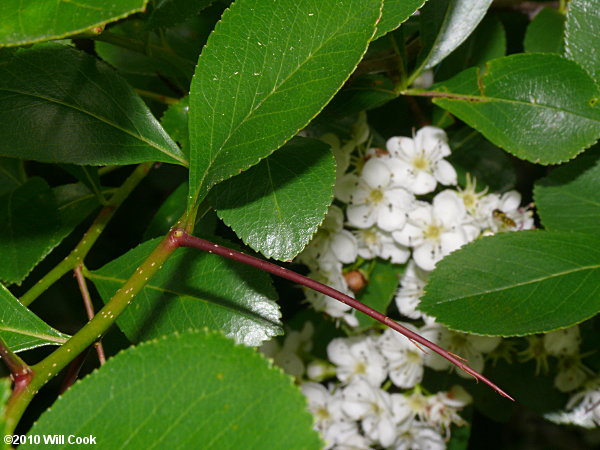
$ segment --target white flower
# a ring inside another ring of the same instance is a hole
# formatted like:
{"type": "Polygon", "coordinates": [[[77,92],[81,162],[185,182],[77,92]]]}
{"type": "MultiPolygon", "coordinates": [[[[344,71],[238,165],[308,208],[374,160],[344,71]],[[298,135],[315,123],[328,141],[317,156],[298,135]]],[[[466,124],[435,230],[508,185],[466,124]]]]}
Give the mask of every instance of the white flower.
{"type": "Polygon", "coordinates": [[[457,412],[463,409],[466,405],[472,402],[472,397],[460,386],[455,386],[448,392],[439,392],[435,395],[430,396],[428,399],[427,419],[430,424],[444,431],[449,439],[451,425],[454,424],[461,426],[467,423],[457,412]]]}
{"type": "Polygon", "coordinates": [[[371,449],[370,441],[361,434],[357,423],[352,421],[341,421],[333,423],[333,424],[321,433],[326,443],[325,449],[346,450],[366,450],[371,449]]]}
{"type": "Polygon", "coordinates": [[[353,233],[357,240],[358,248],[358,255],[363,258],[370,259],[377,257],[384,259],[389,259],[392,263],[399,264],[405,263],[410,255],[410,250],[406,247],[400,244],[394,240],[389,232],[386,232],[376,227],[370,227],[372,228],[354,230],[353,233]]]}
{"type": "Polygon", "coordinates": [[[558,372],[554,380],[554,385],[560,392],[570,392],[580,387],[585,382],[589,375],[593,375],[593,372],[581,362],[581,356],[577,354],[560,357],[558,364],[558,372]]]}
{"type": "MultiPolygon", "coordinates": [[[[484,365],[483,353],[488,353],[495,349],[501,342],[501,337],[493,337],[474,335],[456,332],[447,329],[438,324],[425,326],[420,333],[426,338],[444,348],[448,351],[466,360],[467,364],[477,372],[482,372],[484,365]]],[[[425,365],[435,370],[443,370],[456,368],[458,375],[464,378],[470,378],[471,376],[434,352],[426,354],[424,361],[425,365]]]]}
{"type": "Polygon", "coordinates": [[[276,338],[266,342],[259,348],[263,354],[272,358],[275,364],[282,368],[287,373],[298,378],[304,374],[305,368],[302,359],[298,356],[298,352],[309,352],[312,345],[312,336],[314,332],[314,328],[311,322],[305,322],[303,330],[299,332],[294,330],[288,332],[282,346],[280,346],[276,338]]]}
{"type": "Polygon", "coordinates": [[[390,446],[394,442],[396,431],[396,426],[392,412],[392,403],[390,394],[378,387],[373,386],[365,378],[357,378],[350,383],[343,391],[342,395],[343,399],[342,408],[348,417],[354,420],[360,420],[365,435],[370,439],[379,443],[384,447],[390,446]]]}
{"type": "MultiPolygon", "coordinates": [[[[389,377],[394,384],[400,388],[409,389],[420,383],[423,377],[423,363],[424,353],[412,342],[392,329],[386,329],[380,337],[378,341],[380,351],[388,362],[388,367],[389,377]]],[[[415,327],[409,324],[402,324],[414,332],[418,331],[415,327]]]]}
{"type": "Polygon", "coordinates": [[[312,269],[315,270],[320,267],[327,269],[334,267],[339,263],[346,264],[352,263],[356,260],[358,248],[356,238],[347,230],[343,229],[343,213],[341,209],[335,205],[331,205],[327,214],[321,226],[311,241],[301,254],[296,259],[305,264],[312,269]]]}
{"type": "Polygon", "coordinates": [[[457,176],[454,167],[443,158],[451,153],[445,132],[440,128],[428,126],[418,130],[413,139],[405,137],[393,137],[388,140],[386,145],[392,156],[400,161],[409,176],[405,186],[415,194],[426,194],[434,191],[438,182],[445,185],[455,185],[457,176]]]}
{"type": "Polygon", "coordinates": [[[318,383],[306,382],[301,385],[301,390],[303,394],[307,399],[308,407],[315,418],[316,422],[316,427],[320,432],[326,429],[334,423],[344,419],[344,415],[341,408],[342,403],[340,395],[334,395],[331,390],[318,383]]]}
{"type": "Polygon", "coordinates": [[[428,322],[432,322],[429,317],[417,310],[421,297],[424,293],[424,288],[427,282],[428,272],[420,269],[412,259],[408,264],[400,282],[400,288],[395,297],[395,302],[398,309],[401,314],[412,319],[418,319],[423,318],[428,322]]]}
{"type": "Polygon", "coordinates": [[[519,192],[512,190],[501,195],[495,194],[488,194],[481,199],[478,205],[477,211],[474,216],[480,225],[482,229],[487,231],[486,234],[493,234],[499,232],[511,231],[529,229],[533,228],[534,224],[532,212],[524,208],[520,208],[521,196],[519,192]]]}
{"type": "Polygon", "coordinates": [[[379,386],[387,377],[386,364],[385,358],[381,355],[377,347],[373,338],[366,336],[358,336],[347,338],[337,338],[328,343],[327,352],[329,360],[337,366],[337,376],[339,380],[346,383],[351,381],[354,377],[363,377],[370,383],[375,386],[379,386]]]}
{"type": "Polygon", "coordinates": [[[548,354],[555,356],[573,355],[578,352],[581,339],[579,329],[577,325],[569,328],[557,330],[546,334],[543,336],[545,349],[548,354]]]}
{"type": "Polygon", "coordinates": [[[417,207],[409,213],[407,222],[402,230],[393,232],[392,236],[403,245],[413,247],[413,258],[417,265],[424,270],[432,271],[438,261],[467,242],[468,238],[462,226],[466,213],[464,204],[454,191],[446,190],[436,195],[433,201],[433,205],[424,202],[420,202],[417,207]]]}
{"type": "Polygon", "coordinates": [[[546,414],[545,418],[559,424],[572,424],[587,428],[594,428],[600,426],[600,377],[586,383],[585,389],[572,396],[566,406],[566,411],[562,411],[554,413],[546,414]]]}
{"type": "Polygon", "coordinates": [[[395,185],[392,172],[381,158],[371,158],[365,163],[360,177],[355,177],[353,186],[349,186],[347,191],[341,200],[349,203],[346,211],[349,224],[357,228],[368,228],[376,225],[383,230],[388,231],[397,230],[403,227],[406,221],[406,215],[414,200],[414,196],[404,189],[395,185]]]}
{"type": "Polygon", "coordinates": [[[393,450],[443,450],[447,447],[444,439],[440,433],[432,427],[428,425],[420,423],[414,423],[411,427],[403,431],[403,433],[398,436],[393,446],[393,450]]]}
{"type": "MultiPolygon", "coordinates": [[[[306,287],[302,287],[306,298],[316,311],[323,311],[332,317],[342,319],[349,325],[354,327],[358,325],[358,321],[351,307],[341,302],[306,287]]],[[[336,265],[328,270],[322,269],[317,272],[313,271],[308,276],[315,280],[334,288],[339,291],[352,297],[353,294],[348,287],[341,270],[341,264],[336,265]]]]}

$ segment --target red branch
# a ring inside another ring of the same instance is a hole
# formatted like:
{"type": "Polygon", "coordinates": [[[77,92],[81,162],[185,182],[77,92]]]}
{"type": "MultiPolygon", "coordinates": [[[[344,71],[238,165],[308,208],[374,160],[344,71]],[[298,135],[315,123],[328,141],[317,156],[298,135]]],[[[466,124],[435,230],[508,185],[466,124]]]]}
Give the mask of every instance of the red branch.
{"type": "Polygon", "coordinates": [[[355,299],[319,282],[274,264],[190,235],[180,228],[171,232],[177,247],[190,247],[211,253],[249,265],[302,285],[329,296],[358,310],[400,333],[409,339],[429,348],[478,380],[480,380],[495,390],[501,395],[513,401],[512,397],[484,376],[468,366],[460,358],[414,332],[401,325],[390,318],[355,299]]]}

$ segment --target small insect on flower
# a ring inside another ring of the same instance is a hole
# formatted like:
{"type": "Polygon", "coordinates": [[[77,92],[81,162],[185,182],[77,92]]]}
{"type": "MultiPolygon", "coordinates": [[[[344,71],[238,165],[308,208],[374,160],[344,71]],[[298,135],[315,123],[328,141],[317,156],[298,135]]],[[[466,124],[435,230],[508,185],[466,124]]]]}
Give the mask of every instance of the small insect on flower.
{"type": "Polygon", "coordinates": [[[494,218],[498,220],[508,227],[513,227],[513,228],[517,226],[516,222],[512,219],[504,212],[498,209],[495,209],[492,214],[494,218]]]}

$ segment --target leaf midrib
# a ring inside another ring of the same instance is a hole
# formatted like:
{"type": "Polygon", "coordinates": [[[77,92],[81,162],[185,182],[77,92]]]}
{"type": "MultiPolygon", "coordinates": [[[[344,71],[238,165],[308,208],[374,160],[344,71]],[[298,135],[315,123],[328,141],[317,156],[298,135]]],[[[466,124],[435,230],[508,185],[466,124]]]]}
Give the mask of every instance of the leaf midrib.
{"type": "Polygon", "coordinates": [[[554,278],[581,272],[587,270],[596,270],[600,268],[600,264],[593,264],[595,265],[583,266],[577,268],[554,273],[546,276],[536,278],[525,281],[512,284],[509,286],[504,286],[472,293],[468,295],[446,298],[436,302],[432,305],[439,305],[478,296],[490,294],[505,291],[516,288],[542,282],[554,278]]]}

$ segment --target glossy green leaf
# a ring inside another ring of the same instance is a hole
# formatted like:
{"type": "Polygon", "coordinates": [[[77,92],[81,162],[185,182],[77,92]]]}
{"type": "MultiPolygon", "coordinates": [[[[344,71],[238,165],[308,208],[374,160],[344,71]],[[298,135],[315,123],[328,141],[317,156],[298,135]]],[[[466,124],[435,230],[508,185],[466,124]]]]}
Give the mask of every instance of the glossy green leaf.
{"type": "Polygon", "coordinates": [[[188,121],[189,111],[189,98],[187,95],[177,103],[169,106],[169,107],[163,115],[160,121],[165,130],[167,131],[171,138],[179,144],[185,157],[189,158],[190,153],[188,121]]]}
{"type": "Polygon", "coordinates": [[[566,165],[557,168],[548,176],[538,181],[535,186],[534,199],[542,224],[546,229],[555,230],[572,231],[600,235],[600,158],[597,151],[594,155],[587,153],[566,165]]]}
{"type": "MultiPolygon", "coordinates": [[[[236,263],[217,256],[192,249],[181,248],[171,257],[138,295],[132,304],[117,320],[118,325],[132,342],[147,340],[175,331],[208,328],[222,331],[237,342],[255,346],[275,335],[281,334],[280,313],[276,300],[276,294],[266,273],[242,264],[236,263]]],[[[144,243],[89,275],[106,303],[151,252],[161,238],[144,243]]]]}
{"type": "Polygon", "coordinates": [[[13,352],[17,352],[47,345],[59,345],[63,343],[68,339],[67,335],[61,333],[48,325],[26,307],[19,302],[1,283],[0,286],[0,335],[7,345],[13,352]]]}
{"type": "Polygon", "coordinates": [[[216,186],[211,197],[211,201],[224,223],[231,227],[244,242],[255,250],[270,258],[281,260],[290,260],[300,252],[311,239],[323,220],[333,199],[333,188],[336,176],[335,161],[328,145],[315,139],[295,138],[279,151],[242,174],[216,186]]]}
{"type": "MultiPolygon", "coordinates": [[[[367,286],[358,294],[357,299],[376,310],[384,313],[392,301],[398,288],[400,275],[402,271],[401,267],[388,261],[381,260],[377,260],[373,269],[370,273],[367,286]]],[[[359,322],[359,329],[364,330],[372,326],[376,321],[371,317],[357,311],[357,318],[359,322]]]]}
{"type": "Polygon", "coordinates": [[[53,39],[60,39],[75,34],[84,32],[91,28],[102,27],[107,24],[144,10],[148,0],[120,0],[116,2],[111,0],[84,0],[70,1],[48,0],[3,0],[0,4],[0,47],[7,45],[21,45],[53,39]]]}
{"type": "Polygon", "coordinates": [[[513,336],[546,332],[573,325],[593,316],[600,311],[600,297],[596,294],[600,289],[600,237],[576,233],[534,230],[498,234],[478,240],[444,258],[432,273],[419,308],[452,329],[486,335],[513,336]]]}
{"type": "Polygon", "coordinates": [[[116,75],[113,70],[93,57],[68,46],[56,44],[41,44],[29,49],[18,51],[8,64],[0,65],[0,155],[49,162],[71,163],[85,165],[126,164],[148,161],[159,161],[186,164],[181,151],[165,132],[141,100],[128,84],[116,75]]]}
{"type": "Polygon", "coordinates": [[[421,11],[421,33],[425,49],[422,54],[420,65],[423,70],[431,68],[436,65],[464,42],[475,29],[487,12],[492,0],[430,0],[421,11]]]}
{"type": "Polygon", "coordinates": [[[600,47],[598,44],[598,37],[600,34],[600,10],[597,0],[571,0],[569,3],[565,28],[565,55],[578,63],[588,71],[597,83],[600,83],[600,47]]]}
{"type": "Polygon", "coordinates": [[[375,30],[375,25],[380,15],[381,0],[347,0],[332,2],[315,2],[308,0],[238,0],[226,11],[208,41],[200,57],[190,94],[190,137],[191,151],[190,184],[190,206],[196,205],[214,184],[229,178],[254,165],[281,146],[301,129],[323,108],[352,72],[362,57],[375,30]]]}
{"type": "Polygon", "coordinates": [[[564,50],[564,38],[565,16],[561,13],[551,8],[543,8],[536,16],[530,24],[527,29],[524,41],[524,48],[526,52],[545,52],[562,54],[564,50]]]}
{"type": "Polygon", "coordinates": [[[71,188],[61,188],[56,191],[61,194],[61,203],[59,204],[53,192],[42,178],[34,177],[18,188],[0,197],[0,255],[0,280],[10,283],[20,283],[38,263],[46,257],[98,204],[97,198],[81,185],[71,188]]]}
{"type": "Polygon", "coordinates": [[[468,69],[451,79],[433,86],[432,91],[443,98],[437,98],[433,101],[482,133],[490,141],[520,158],[543,164],[552,164],[562,162],[572,158],[595,142],[600,135],[600,108],[596,106],[600,95],[598,87],[577,64],[558,55],[529,53],[513,55],[489,61],[486,71],[480,73],[477,68],[468,69]]]}
{"type": "Polygon", "coordinates": [[[397,28],[420,8],[424,5],[427,0],[385,0],[384,3],[381,18],[378,24],[376,33],[373,39],[376,39],[397,28]]]}
{"type": "Polygon", "coordinates": [[[158,0],[153,10],[147,25],[153,27],[168,27],[184,21],[197,14],[211,5],[215,0],[158,0]]]}
{"type": "MultiPolygon", "coordinates": [[[[234,345],[232,341],[217,333],[196,332],[170,336],[127,349],[109,360],[98,370],[74,385],[47,411],[42,415],[30,431],[30,435],[71,434],[78,436],[94,435],[100,448],[239,449],[317,449],[323,446],[312,426],[313,419],[306,408],[306,401],[290,378],[269,364],[266,359],[252,349],[234,345]]],[[[55,449],[72,447],[66,444],[47,446],[55,449]]],[[[46,448],[38,444],[35,448],[46,448]]]]}
{"type": "Polygon", "coordinates": [[[20,186],[26,181],[26,177],[23,166],[23,161],[11,158],[0,158],[0,196],[20,186]]]}
{"type": "Polygon", "coordinates": [[[476,66],[483,70],[487,61],[504,56],[506,52],[506,34],[503,26],[500,20],[494,15],[487,15],[481,22],[467,40],[443,60],[435,71],[435,79],[439,81],[445,80],[470,67],[476,66]]]}

